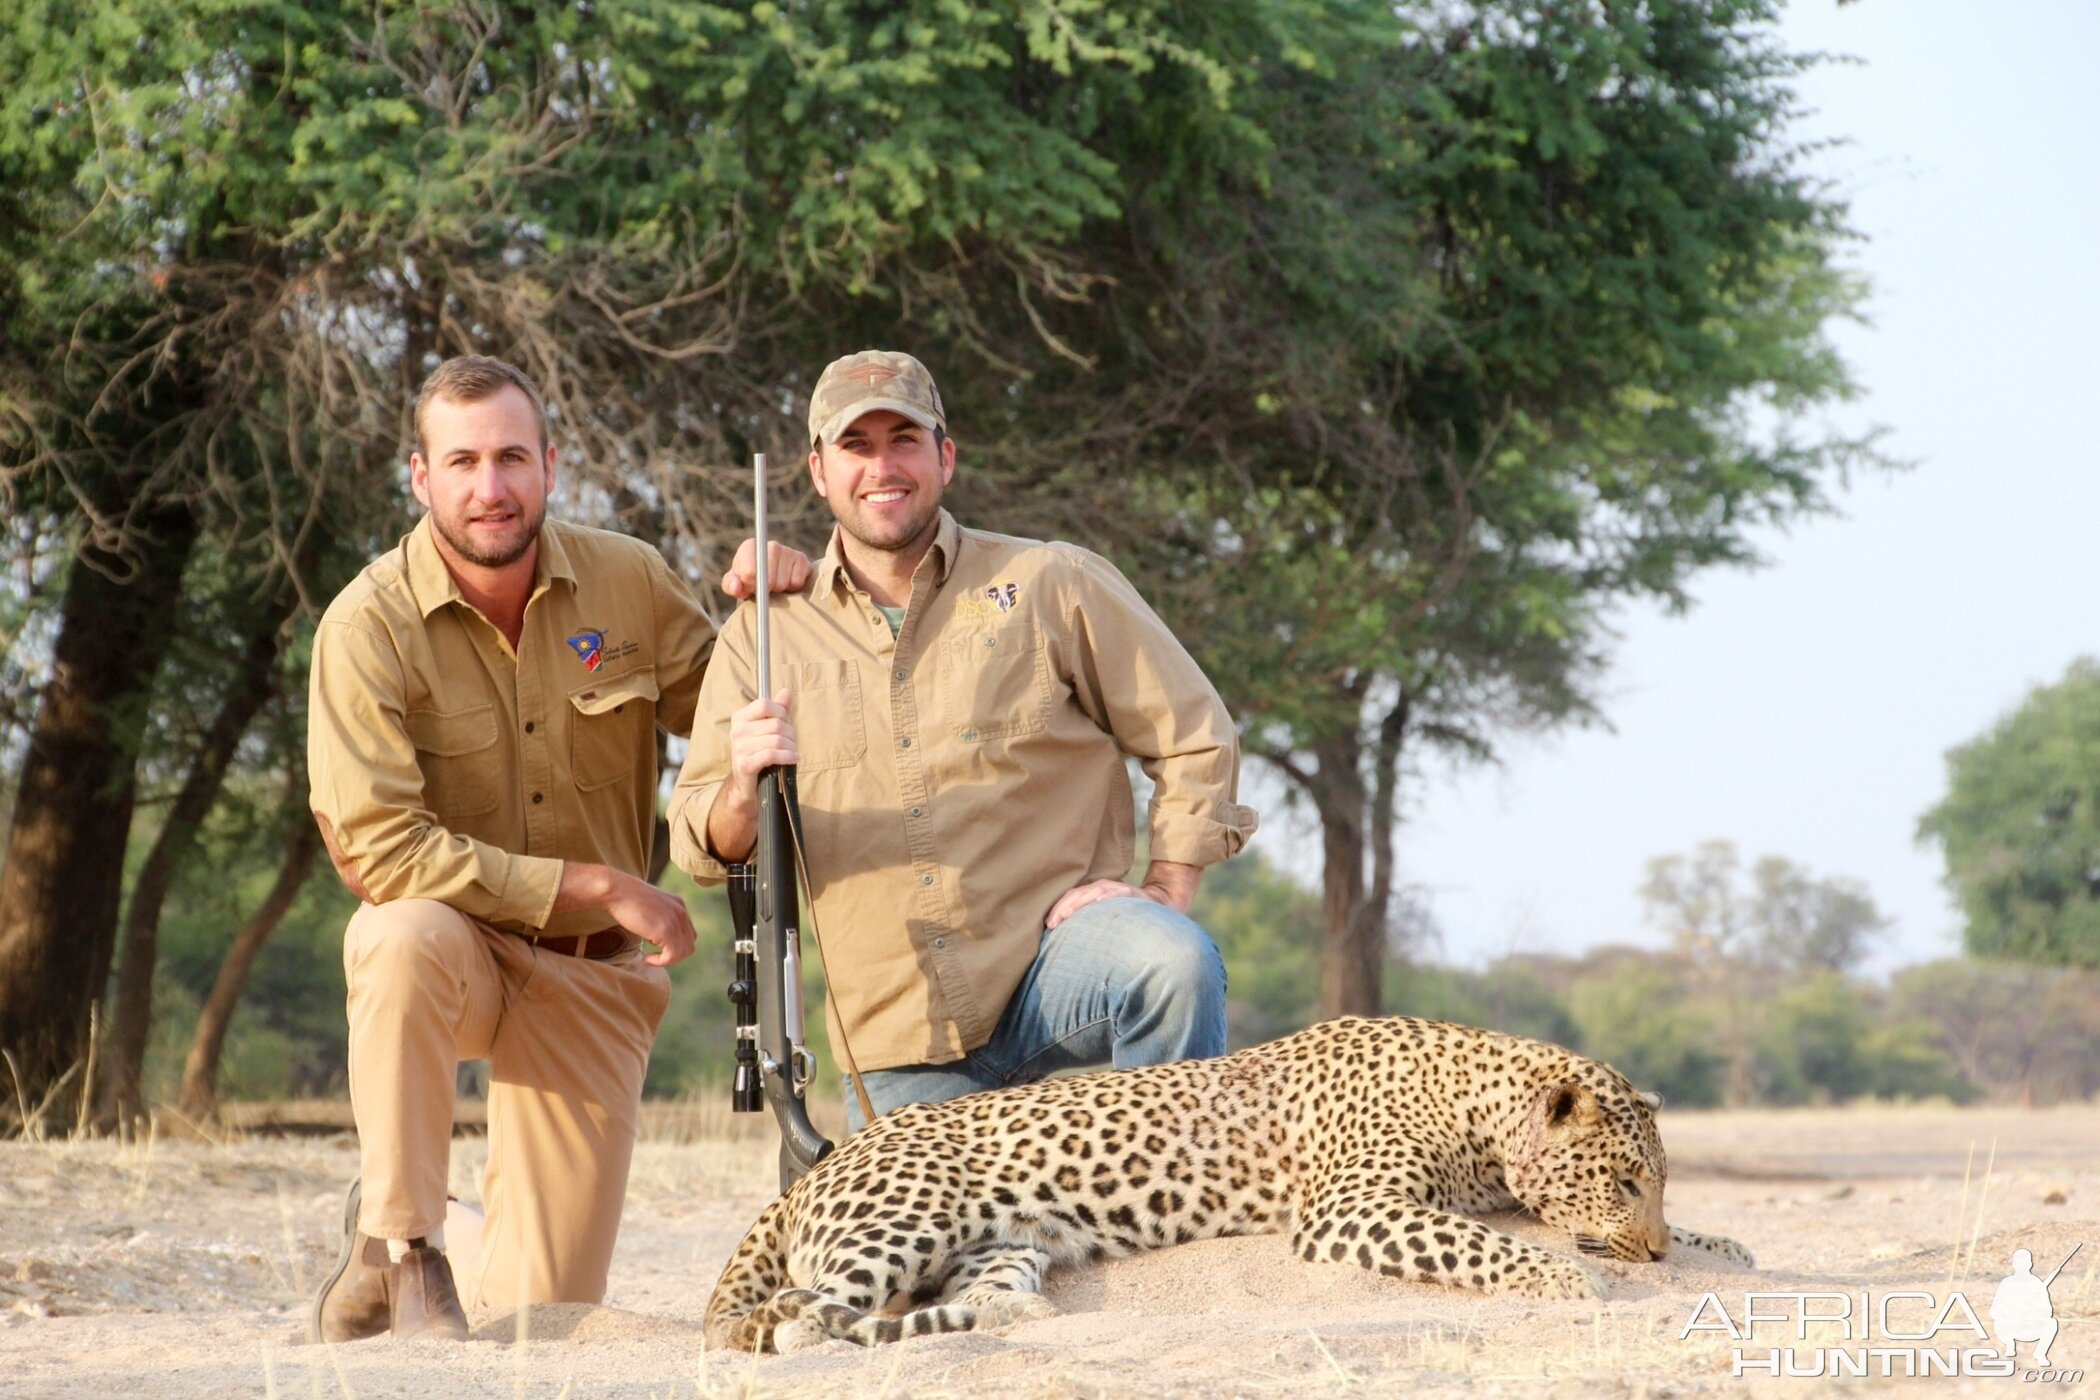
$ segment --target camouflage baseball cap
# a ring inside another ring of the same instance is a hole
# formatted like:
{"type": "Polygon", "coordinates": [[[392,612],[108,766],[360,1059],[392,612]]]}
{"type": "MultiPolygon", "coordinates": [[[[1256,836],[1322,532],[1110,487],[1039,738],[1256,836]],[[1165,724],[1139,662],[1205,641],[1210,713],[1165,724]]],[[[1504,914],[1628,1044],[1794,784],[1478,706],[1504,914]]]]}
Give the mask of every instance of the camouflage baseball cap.
{"type": "Polygon", "coordinates": [[[846,427],[865,413],[884,409],[896,412],[929,429],[946,430],[944,408],[931,375],[915,357],[901,352],[865,350],[835,360],[824,369],[813,391],[808,420],[812,441],[834,444],[846,427]]]}

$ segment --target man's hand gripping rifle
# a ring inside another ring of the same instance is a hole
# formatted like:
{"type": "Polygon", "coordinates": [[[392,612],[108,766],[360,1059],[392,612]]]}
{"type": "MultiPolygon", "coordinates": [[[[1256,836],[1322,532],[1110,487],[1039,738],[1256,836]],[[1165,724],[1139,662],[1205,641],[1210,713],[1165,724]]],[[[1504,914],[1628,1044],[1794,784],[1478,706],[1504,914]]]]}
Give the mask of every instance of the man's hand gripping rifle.
{"type": "MultiPolygon", "coordinates": [[[[735,939],[735,973],[728,994],[736,1013],[736,1057],[732,1091],[734,1112],[755,1112],[768,1100],[781,1133],[780,1169],[783,1192],[834,1147],[815,1127],[806,1112],[805,1093],[815,1067],[804,1042],[798,874],[802,827],[793,767],[773,767],[761,774],[758,785],[758,829],[752,862],[730,866],[728,889],[735,939]]],[[[764,454],[755,456],[756,624],[756,694],[773,695],[770,676],[766,466],[764,454]]]]}

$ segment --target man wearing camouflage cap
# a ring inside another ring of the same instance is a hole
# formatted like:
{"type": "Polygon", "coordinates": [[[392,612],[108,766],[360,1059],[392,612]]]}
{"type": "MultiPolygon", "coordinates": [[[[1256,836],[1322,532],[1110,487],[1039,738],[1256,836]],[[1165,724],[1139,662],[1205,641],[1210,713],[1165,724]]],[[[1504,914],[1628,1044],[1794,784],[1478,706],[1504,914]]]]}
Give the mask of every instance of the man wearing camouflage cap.
{"type": "MultiPolygon", "coordinates": [[[[957,458],[934,379],[912,355],[871,349],[832,362],[812,392],[810,477],[838,523],[807,593],[774,602],[770,620],[775,696],[755,695],[753,610],[741,609],[724,628],[702,689],[690,749],[670,805],[673,859],[702,883],[719,883],[755,846],[757,777],[767,766],[796,765],[816,928],[828,969],[833,1034],[844,1038],[875,1112],[1040,1078],[1063,1067],[1138,1065],[1220,1054],[1225,1049],[1225,974],[1214,942],[1185,915],[1203,869],[1236,853],[1256,828],[1255,812],[1236,802],[1238,743],[1231,717],[1185,649],[1111,564],[1083,548],[966,530],[940,504],[957,458]],[[1126,884],[1136,837],[1125,757],[1137,759],[1156,785],[1149,809],[1150,865],[1141,886],[1126,884]]],[[[859,1127],[860,1103],[848,1095],[848,1125],[859,1127]]]]}

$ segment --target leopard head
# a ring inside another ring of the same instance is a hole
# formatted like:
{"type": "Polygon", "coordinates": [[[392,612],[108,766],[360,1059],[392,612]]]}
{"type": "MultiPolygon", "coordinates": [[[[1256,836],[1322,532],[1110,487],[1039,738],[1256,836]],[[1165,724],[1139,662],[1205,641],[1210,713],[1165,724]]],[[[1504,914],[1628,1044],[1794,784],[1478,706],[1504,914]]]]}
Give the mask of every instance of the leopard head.
{"type": "Polygon", "coordinates": [[[1525,1116],[1506,1177],[1513,1195],[1545,1221],[1571,1233],[1582,1253],[1642,1262],[1661,1260],[1670,1248],[1662,1204],[1668,1166],[1653,1116],[1661,1099],[1636,1092],[1620,1075],[1604,1066],[1582,1066],[1602,1073],[1571,1075],[1539,1086],[1525,1116]]]}

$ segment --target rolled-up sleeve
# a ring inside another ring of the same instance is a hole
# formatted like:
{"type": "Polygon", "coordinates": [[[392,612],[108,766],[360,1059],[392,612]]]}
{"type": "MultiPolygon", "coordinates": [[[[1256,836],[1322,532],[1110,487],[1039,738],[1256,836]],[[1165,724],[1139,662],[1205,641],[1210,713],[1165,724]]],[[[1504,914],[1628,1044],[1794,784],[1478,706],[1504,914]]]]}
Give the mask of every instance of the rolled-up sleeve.
{"type": "Polygon", "coordinates": [[[325,619],[316,631],[310,677],[308,755],[312,810],[340,875],[353,894],[373,904],[408,898],[436,899],[486,921],[542,929],[551,917],[563,870],[562,860],[516,854],[445,829],[432,812],[408,727],[403,666],[393,641],[382,632],[360,623],[325,619]]]}
{"type": "Polygon", "coordinates": [[[1136,759],[1155,785],[1148,812],[1150,858],[1201,867],[1217,864],[1240,851],[1259,825],[1256,810],[1237,801],[1239,742],[1236,727],[1216,690],[1178,639],[1115,567],[1102,557],[1069,545],[1057,545],[1069,565],[1063,587],[1061,636],[1053,644],[1059,669],[1085,713],[1114,738],[1122,752],[1136,759]]]}

